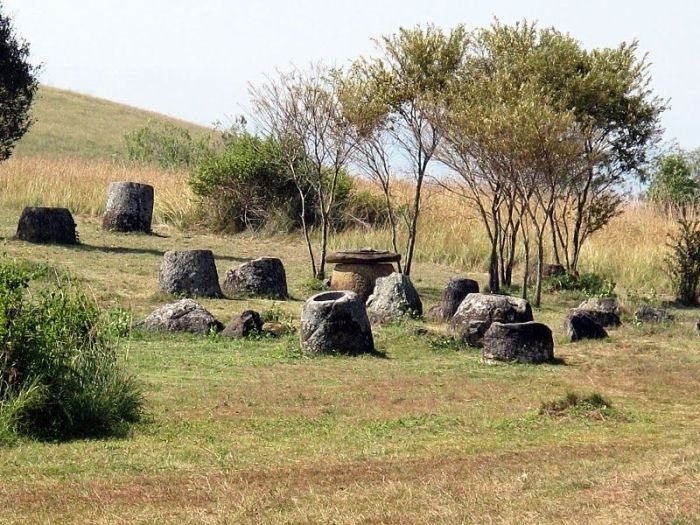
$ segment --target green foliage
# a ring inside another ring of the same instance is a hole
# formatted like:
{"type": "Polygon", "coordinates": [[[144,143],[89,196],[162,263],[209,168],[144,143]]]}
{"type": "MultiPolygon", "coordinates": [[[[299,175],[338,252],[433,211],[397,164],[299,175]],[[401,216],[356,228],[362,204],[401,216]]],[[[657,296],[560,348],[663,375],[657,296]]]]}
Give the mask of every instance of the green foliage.
{"type": "Polygon", "coordinates": [[[670,251],[666,257],[667,270],[674,286],[678,300],[681,304],[691,306],[697,305],[699,301],[700,291],[700,219],[691,217],[689,213],[681,213],[676,217],[677,231],[670,238],[668,244],[670,251]]]}
{"type": "Polygon", "coordinates": [[[588,297],[608,297],[614,295],[616,283],[592,272],[577,275],[568,273],[558,276],[551,277],[545,280],[544,285],[547,290],[551,292],[566,291],[577,291],[588,297]]]}
{"type": "Polygon", "coordinates": [[[288,231],[298,225],[301,206],[299,191],[280,160],[279,146],[274,140],[261,138],[242,131],[228,137],[224,149],[205,158],[194,168],[190,181],[193,192],[204,199],[205,221],[215,230],[240,231],[247,228],[256,229],[267,227],[275,230],[288,231]]]}
{"type": "Polygon", "coordinates": [[[154,164],[164,169],[187,169],[192,168],[209,155],[213,149],[207,137],[194,138],[188,130],[167,122],[151,120],[143,127],[124,136],[127,150],[127,158],[132,161],[154,164]]]}
{"type": "Polygon", "coordinates": [[[39,69],[29,64],[29,46],[15,34],[10,18],[2,13],[2,4],[0,4],[0,161],[7,159],[12,153],[15,144],[28,130],[32,122],[29,111],[38,87],[37,73],[39,69]]]}
{"type": "Polygon", "coordinates": [[[102,313],[94,302],[79,290],[68,284],[45,287],[34,293],[29,294],[30,274],[15,262],[4,259],[0,263],[0,433],[2,439],[9,440],[20,434],[52,439],[120,434],[127,430],[129,424],[138,421],[142,414],[142,394],[136,383],[122,371],[117,362],[115,333],[123,331],[123,318],[114,326],[109,316],[102,313]]]}
{"type": "Polygon", "coordinates": [[[677,152],[663,156],[656,161],[647,195],[649,200],[661,206],[669,212],[680,207],[686,207],[700,200],[700,171],[694,168],[691,158],[683,152],[677,152]]]}

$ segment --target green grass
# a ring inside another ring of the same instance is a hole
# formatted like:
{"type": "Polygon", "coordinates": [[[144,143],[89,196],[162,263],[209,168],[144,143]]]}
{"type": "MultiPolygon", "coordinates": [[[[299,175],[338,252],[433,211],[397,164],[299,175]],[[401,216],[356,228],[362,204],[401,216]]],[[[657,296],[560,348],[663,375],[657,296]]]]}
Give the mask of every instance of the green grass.
{"type": "MultiPolygon", "coordinates": [[[[574,296],[548,296],[535,317],[553,328],[560,365],[526,366],[483,364],[477,351],[433,343],[446,327],[428,326],[435,335],[413,336],[417,321],[375,329],[376,345],[388,358],[307,358],[300,355],[297,334],[283,338],[241,341],[180,335],[133,334],[121,347],[124,364],[143,381],[149,419],[125,439],[75,441],[61,444],[26,441],[0,451],[0,501],[10,510],[0,521],[11,523],[393,523],[687,523],[697,522],[700,511],[697,491],[700,480],[700,397],[700,345],[690,323],[699,310],[677,310],[678,323],[652,328],[626,324],[605,341],[567,343],[561,326],[565,309],[579,301],[574,296]],[[542,404],[562,402],[570,391],[584,397],[599,392],[623,417],[553,417],[539,412],[542,404]]],[[[206,300],[202,302],[223,321],[247,308],[280,310],[298,320],[303,298],[310,294],[303,245],[294,237],[188,235],[159,225],[156,236],[122,235],[100,231],[97,220],[78,217],[82,247],[39,246],[11,240],[17,216],[6,212],[0,215],[3,251],[46,269],[59,268],[84,282],[101,304],[131,308],[139,318],[167,299],[156,292],[157,271],[165,249],[209,248],[216,254],[219,273],[249,258],[271,254],[284,258],[293,300],[284,302],[257,300],[206,300]]],[[[458,268],[422,263],[416,266],[414,280],[428,308],[437,299],[440,287],[458,268]]],[[[486,276],[470,274],[483,284],[486,276]]]]}
{"type": "Polygon", "coordinates": [[[167,116],[94,97],[46,86],[41,86],[32,109],[35,124],[17,145],[15,153],[20,156],[39,155],[46,157],[72,156],[88,159],[122,159],[125,154],[125,144],[123,138],[125,134],[143,127],[150,119],[166,121],[185,128],[196,135],[210,133],[206,128],[167,116]]]}

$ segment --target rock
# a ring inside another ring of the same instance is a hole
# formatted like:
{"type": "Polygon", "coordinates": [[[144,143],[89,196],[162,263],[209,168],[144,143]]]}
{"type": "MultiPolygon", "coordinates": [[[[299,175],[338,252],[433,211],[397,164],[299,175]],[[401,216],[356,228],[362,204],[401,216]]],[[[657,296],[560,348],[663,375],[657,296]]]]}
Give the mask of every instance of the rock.
{"type": "Polygon", "coordinates": [[[263,324],[260,316],[258,312],[251,310],[245,310],[239,315],[234,317],[224,329],[221,334],[222,336],[236,338],[243,338],[262,331],[263,324]]]}
{"type": "Polygon", "coordinates": [[[219,298],[223,296],[218,280],[218,276],[213,253],[209,250],[191,250],[187,251],[169,251],[164,254],[159,275],[159,287],[160,291],[167,294],[182,295],[193,297],[208,297],[219,298]]]}
{"type": "Polygon", "coordinates": [[[659,323],[670,322],[674,320],[674,316],[667,311],[666,309],[656,308],[643,304],[635,312],[634,316],[636,321],[646,323],[659,323]]]}
{"type": "Polygon", "coordinates": [[[51,243],[72,245],[78,243],[78,237],[76,231],[76,225],[69,210],[64,208],[30,207],[25,207],[21,215],[18,224],[16,238],[22,240],[34,243],[45,244],[51,243]]]}
{"type": "Polygon", "coordinates": [[[543,279],[562,276],[566,274],[566,270],[564,266],[560,264],[550,264],[544,263],[542,269],[542,277],[543,279]]]}
{"type": "Polygon", "coordinates": [[[564,323],[565,332],[572,342],[584,339],[600,339],[609,337],[603,326],[598,322],[595,311],[580,309],[570,309],[564,323]]]}
{"type": "Polygon", "coordinates": [[[155,310],[144,320],[136,325],[146,330],[157,331],[186,332],[206,335],[212,332],[218,332],[223,329],[223,325],[210,314],[203,306],[191,299],[183,299],[174,303],[164,305],[155,310]]]}
{"type": "Polygon", "coordinates": [[[578,309],[590,311],[597,323],[604,327],[616,327],[622,325],[619,316],[620,311],[617,299],[613,297],[607,297],[605,298],[590,298],[580,304],[578,309]]]}
{"type": "Polygon", "coordinates": [[[349,291],[331,291],[317,294],[307,300],[302,309],[300,330],[302,347],[310,354],[320,354],[337,353],[353,355],[374,352],[374,345],[371,327],[364,303],[358,295],[349,291]]]}
{"type": "Polygon", "coordinates": [[[103,217],[103,229],[122,232],[139,232],[150,233],[154,203],[154,188],[149,185],[130,182],[113,182],[109,186],[105,213],[103,217]]]}
{"type": "Polygon", "coordinates": [[[452,277],[443,288],[441,301],[437,306],[432,308],[430,314],[430,318],[438,322],[447,322],[451,319],[466,296],[471,293],[479,293],[479,286],[477,282],[471,279],[456,277],[452,277]]]}
{"type": "Polygon", "coordinates": [[[450,321],[450,330],[471,346],[480,346],[484,335],[493,322],[510,323],[520,323],[533,321],[532,309],[527,300],[501,295],[489,295],[477,293],[467,294],[450,321]]]}
{"type": "Polygon", "coordinates": [[[370,318],[373,322],[383,323],[396,321],[405,316],[418,317],[422,316],[422,304],[419,296],[408,276],[395,272],[388,276],[377,279],[373,293],[367,301],[367,311],[370,318]]]}
{"type": "Polygon", "coordinates": [[[286,273],[282,262],[279,258],[263,257],[245,263],[236,268],[229,269],[226,273],[223,285],[223,289],[227,296],[246,295],[277,299],[286,299],[288,295],[286,273]]]}
{"type": "Polygon", "coordinates": [[[395,272],[394,266],[389,263],[366,264],[342,263],[336,265],[331,275],[330,282],[330,288],[333,290],[348,290],[357,293],[365,302],[369,298],[373,291],[378,278],[388,276],[395,272]]]}
{"type": "Polygon", "coordinates": [[[493,322],[485,334],[483,340],[482,357],[488,361],[502,361],[537,364],[552,361],[554,357],[552,331],[544,324],[535,322],[513,323],[507,323],[493,322]]]}

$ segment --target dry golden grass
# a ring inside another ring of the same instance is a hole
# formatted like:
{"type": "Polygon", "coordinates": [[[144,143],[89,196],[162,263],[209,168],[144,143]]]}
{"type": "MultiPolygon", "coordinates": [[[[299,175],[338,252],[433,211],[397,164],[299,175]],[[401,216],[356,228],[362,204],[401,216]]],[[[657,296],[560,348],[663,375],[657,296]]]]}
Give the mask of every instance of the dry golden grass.
{"type": "MultiPolygon", "coordinates": [[[[99,160],[90,161],[75,158],[27,157],[19,156],[0,164],[0,207],[19,212],[25,205],[65,206],[75,214],[96,217],[104,212],[107,185],[112,181],[127,180],[152,184],[156,192],[155,222],[182,228],[193,223],[198,204],[187,183],[187,173],[169,172],[157,168],[99,160]]],[[[614,219],[608,227],[591,238],[583,248],[580,271],[595,272],[617,283],[621,290],[646,295],[671,293],[670,283],[664,269],[667,235],[674,229],[670,219],[641,203],[628,206],[622,215],[614,219]]],[[[416,261],[448,265],[468,272],[485,272],[489,250],[488,239],[474,209],[458,197],[438,186],[426,185],[424,192],[416,251],[416,261]]],[[[370,246],[391,249],[390,233],[385,229],[369,229],[359,228],[341,233],[331,238],[331,247],[335,249],[370,246]]],[[[398,187],[396,194],[399,203],[408,203],[411,189],[404,185],[398,187]]],[[[360,188],[378,191],[375,186],[361,180],[356,183],[360,188]]],[[[405,245],[405,235],[401,235],[400,247],[405,245]]]]}
{"type": "Polygon", "coordinates": [[[182,226],[195,210],[195,202],[187,184],[187,175],[180,172],[169,172],[155,167],[141,166],[101,160],[86,160],[78,158],[26,157],[18,156],[0,164],[0,206],[6,209],[20,211],[26,206],[49,206],[66,207],[74,214],[96,217],[104,213],[108,184],[115,181],[130,181],[154,185],[156,196],[154,219],[156,223],[182,226]]]}

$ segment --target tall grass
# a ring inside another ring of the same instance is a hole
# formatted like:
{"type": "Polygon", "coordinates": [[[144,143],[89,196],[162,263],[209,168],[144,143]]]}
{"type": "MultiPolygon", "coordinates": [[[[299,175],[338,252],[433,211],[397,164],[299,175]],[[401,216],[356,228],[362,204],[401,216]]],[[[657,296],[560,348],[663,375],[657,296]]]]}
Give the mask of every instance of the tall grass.
{"type": "Polygon", "coordinates": [[[195,212],[195,201],[187,183],[187,175],[181,172],[165,171],[159,168],[100,160],[87,160],[75,158],[29,157],[18,156],[0,164],[0,204],[3,208],[19,211],[26,206],[39,206],[66,207],[75,215],[100,216],[104,213],[109,182],[129,181],[154,185],[156,195],[154,217],[156,223],[184,227],[195,212]]]}
{"type": "MultiPolygon", "coordinates": [[[[155,167],[133,165],[107,161],[89,161],[72,158],[62,159],[21,156],[0,164],[0,206],[17,211],[28,205],[60,206],[69,208],[74,214],[98,217],[104,212],[107,186],[112,181],[127,180],[152,184],[156,191],[155,223],[184,228],[194,224],[199,211],[197,201],[187,185],[187,173],[166,171],[155,167]]],[[[673,230],[672,221],[651,207],[640,203],[627,205],[624,213],[584,244],[579,270],[598,273],[616,282],[621,289],[642,293],[671,293],[671,286],[663,262],[668,234],[673,230]]],[[[426,185],[424,192],[415,257],[417,261],[451,265],[458,271],[478,273],[486,272],[489,249],[489,243],[475,210],[457,196],[436,185],[426,185]]],[[[386,228],[358,228],[337,233],[331,240],[331,249],[359,248],[369,246],[379,249],[391,249],[391,234],[386,228]]],[[[398,185],[395,197],[399,205],[409,203],[410,187],[398,185]]],[[[361,189],[376,188],[367,182],[360,180],[355,183],[361,189]]],[[[405,246],[405,227],[398,238],[400,247],[405,246]]]]}

